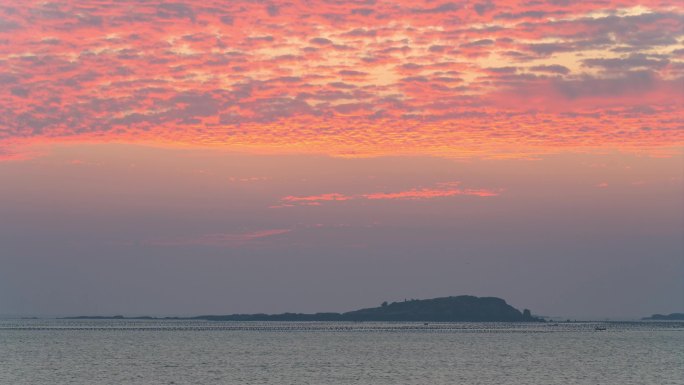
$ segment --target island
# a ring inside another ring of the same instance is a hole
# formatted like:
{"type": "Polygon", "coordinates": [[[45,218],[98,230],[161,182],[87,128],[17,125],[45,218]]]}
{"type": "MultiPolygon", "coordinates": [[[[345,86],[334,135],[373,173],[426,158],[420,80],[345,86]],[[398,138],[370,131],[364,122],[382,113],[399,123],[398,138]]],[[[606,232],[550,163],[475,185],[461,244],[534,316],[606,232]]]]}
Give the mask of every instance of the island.
{"type": "Polygon", "coordinates": [[[666,315],[658,314],[654,314],[651,316],[642,318],[642,320],[647,320],[668,321],[684,321],[684,313],[673,313],[666,315]]]}
{"type": "Polygon", "coordinates": [[[467,295],[462,295],[419,300],[415,299],[389,303],[383,302],[379,307],[367,308],[341,313],[332,312],[307,314],[303,313],[257,314],[203,315],[192,317],[168,317],[158,318],[146,316],[142,317],[124,317],[120,315],[109,317],[91,316],[64,317],[68,319],[175,319],[221,321],[353,321],[357,322],[368,321],[432,322],[544,322],[542,318],[533,316],[528,308],[520,311],[506,303],[503,299],[495,297],[478,297],[467,295]]]}

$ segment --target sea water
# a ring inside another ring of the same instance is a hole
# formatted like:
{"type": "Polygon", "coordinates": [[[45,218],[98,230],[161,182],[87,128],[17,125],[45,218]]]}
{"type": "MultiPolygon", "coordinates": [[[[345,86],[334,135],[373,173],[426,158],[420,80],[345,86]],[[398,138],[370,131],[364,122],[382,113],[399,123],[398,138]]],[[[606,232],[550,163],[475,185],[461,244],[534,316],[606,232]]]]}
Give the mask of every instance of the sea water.
{"type": "Polygon", "coordinates": [[[670,322],[600,323],[439,323],[251,322],[232,322],[136,320],[0,320],[0,384],[348,384],[612,384],[684,384],[684,323],[670,322]]]}

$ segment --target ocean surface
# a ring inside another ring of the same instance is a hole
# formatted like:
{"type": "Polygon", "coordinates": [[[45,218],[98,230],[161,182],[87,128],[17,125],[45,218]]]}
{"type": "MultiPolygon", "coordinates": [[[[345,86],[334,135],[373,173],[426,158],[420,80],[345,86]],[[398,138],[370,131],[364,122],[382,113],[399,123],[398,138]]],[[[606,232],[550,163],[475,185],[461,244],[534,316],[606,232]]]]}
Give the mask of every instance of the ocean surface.
{"type": "Polygon", "coordinates": [[[684,384],[684,322],[670,322],[522,324],[518,323],[424,323],[266,322],[233,322],[126,320],[7,320],[0,320],[0,384],[356,384],[525,384],[529,385],[576,384],[684,384]],[[597,325],[607,329],[597,331],[597,325]]]}

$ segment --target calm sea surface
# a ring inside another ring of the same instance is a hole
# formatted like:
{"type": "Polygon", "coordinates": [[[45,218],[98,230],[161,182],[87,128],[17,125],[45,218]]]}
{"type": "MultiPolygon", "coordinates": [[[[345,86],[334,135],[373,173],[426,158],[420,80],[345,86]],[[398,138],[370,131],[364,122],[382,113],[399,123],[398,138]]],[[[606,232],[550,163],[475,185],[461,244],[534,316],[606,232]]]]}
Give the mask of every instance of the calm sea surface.
{"type": "Polygon", "coordinates": [[[0,384],[358,384],[622,384],[684,384],[684,323],[605,323],[606,331],[595,331],[596,323],[549,324],[465,323],[316,323],[165,321],[95,320],[0,320],[0,384]]]}

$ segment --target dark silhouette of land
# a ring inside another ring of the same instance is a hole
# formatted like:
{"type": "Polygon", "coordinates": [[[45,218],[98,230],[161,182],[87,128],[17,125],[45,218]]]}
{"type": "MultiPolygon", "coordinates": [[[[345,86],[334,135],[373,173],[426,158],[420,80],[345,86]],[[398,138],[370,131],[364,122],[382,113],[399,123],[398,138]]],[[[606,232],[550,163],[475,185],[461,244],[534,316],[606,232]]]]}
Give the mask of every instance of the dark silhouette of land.
{"type": "Polygon", "coordinates": [[[654,314],[651,316],[642,318],[642,320],[673,320],[680,321],[684,320],[684,313],[673,313],[666,315],[658,314],[654,314]]]}
{"type": "Polygon", "coordinates": [[[69,319],[180,319],[220,321],[367,321],[442,322],[543,322],[543,319],[531,315],[530,311],[526,309],[522,312],[507,304],[503,299],[494,297],[477,297],[464,295],[421,300],[412,299],[401,302],[384,303],[378,307],[362,309],[343,313],[319,313],[311,314],[297,313],[263,314],[204,315],[193,317],[166,317],[162,318],[148,317],[124,317],[119,315],[110,317],[92,316],[65,317],[69,319]]]}

